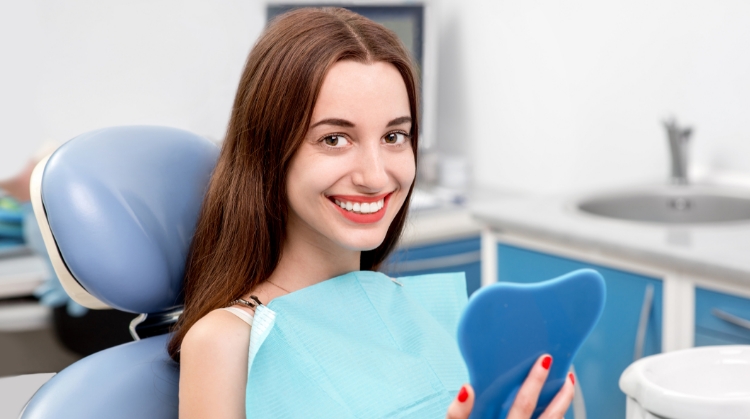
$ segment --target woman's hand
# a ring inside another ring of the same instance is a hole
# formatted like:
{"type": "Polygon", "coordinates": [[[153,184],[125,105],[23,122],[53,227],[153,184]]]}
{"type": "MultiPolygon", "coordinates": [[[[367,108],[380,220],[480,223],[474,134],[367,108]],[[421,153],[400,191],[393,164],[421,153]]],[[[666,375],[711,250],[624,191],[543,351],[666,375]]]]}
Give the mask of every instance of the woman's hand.
{"type": "MultiPolygon", "coordinates": [[[[535,409],[539,395],[547,378],[552,359],[550,355],[543,355],[535,363],[517,394],[513,404],[506,419],[529,419],[535,409]]],[[[563,386],[538,419],[559,419],[563,418],[574,396],[574,377],[571,373],[563,386]]],[[[465,384],[459,392],[457,397],[448,408],[446,419],[467,419],[472,411],[475,395],[473,389],[469,384],[465,384]]]]}

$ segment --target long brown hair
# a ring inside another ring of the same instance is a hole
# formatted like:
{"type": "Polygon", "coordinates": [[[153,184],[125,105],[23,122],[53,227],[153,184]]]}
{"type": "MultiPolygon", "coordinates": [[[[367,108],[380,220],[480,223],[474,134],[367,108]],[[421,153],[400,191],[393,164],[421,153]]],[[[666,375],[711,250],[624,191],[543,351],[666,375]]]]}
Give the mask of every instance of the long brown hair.
{"type": "MultiPolygon", "coordinates": [[[[364,63],[385,62],[394,65],[406,84],[412,118],[411,142],[416,162],[418,143],[419,99],[416,73],[408,54],[396,35],[384,27],[348,10],[336,8],[294,10],[278,17],[271,23],[250,53],[236,95],[226,137],[205,197],[188,257],[184,285],[184,311],[176,325],[168,349],[170,356],[178,362],[181,343],[189,328],[204,315],[246,294],[269,277],[278,264],[285,237],[287,215],[286,178],[291,160],[307,133],[315,103],[325,76],[332,65],[341,60],[353,60],[364,63]]],[[[375,249],[361,252],[360,270],[376,270],[395,246],[403,228],[412,191],[410,187],[406,201],[390,226],[383,242],[375,249]]]]}

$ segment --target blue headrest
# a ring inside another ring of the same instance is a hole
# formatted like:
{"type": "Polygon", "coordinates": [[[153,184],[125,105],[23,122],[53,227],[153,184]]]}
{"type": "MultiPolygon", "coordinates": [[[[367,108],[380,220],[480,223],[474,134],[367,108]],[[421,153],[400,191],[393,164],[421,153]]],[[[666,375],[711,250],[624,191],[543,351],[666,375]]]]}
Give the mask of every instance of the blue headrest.
{"type": "Polygon", "coordinates": [[[182,130],[152,126],[128,126],[102,129],[78,136],[61,147],[47,160],[41,183],[41,197],[49,227],[65,266],[77,283],[105,304],[124,311],[143,313],[159,312],[181,304],[180,298],[185,262],[206,188],[218,156],[218,147],[206,139],[182,130]]]}

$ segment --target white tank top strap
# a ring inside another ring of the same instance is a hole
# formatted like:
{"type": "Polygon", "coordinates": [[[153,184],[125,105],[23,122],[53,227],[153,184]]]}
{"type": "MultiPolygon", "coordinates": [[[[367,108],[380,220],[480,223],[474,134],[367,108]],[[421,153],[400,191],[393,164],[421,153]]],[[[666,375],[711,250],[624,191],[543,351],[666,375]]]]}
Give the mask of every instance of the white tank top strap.
{"type": "Polygon", "coordinates": [[[251,314],[243,310],[236,307],[227,307],[223,308],[219,308],[222,310],[225,310],[230,312],[234,314],[249,325],[252,326],[254,316],[251,314]]]}

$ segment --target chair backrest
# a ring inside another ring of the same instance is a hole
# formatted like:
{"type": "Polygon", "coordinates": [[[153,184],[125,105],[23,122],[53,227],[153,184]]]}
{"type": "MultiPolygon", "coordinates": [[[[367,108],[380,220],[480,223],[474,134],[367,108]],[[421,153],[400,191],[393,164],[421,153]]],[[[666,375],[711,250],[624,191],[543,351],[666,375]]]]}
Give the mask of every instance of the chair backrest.
{"type": "MultiPolygon", "coordinates": [[[[81,135],[66,143],[38,166],[32,178],[32,202],[47,248],[63,287],[77,302],[90,308],[113,308],[136,313],[161,313],[180,306],[185,261],[203,198],[218,155],[218,148],[208,140],[185,131],[164,127],[134,126],[108,128],[81,135]]],[[[177,418],[177,400],[178,366],[166,355],[167,334],[114,347],[92,355],[68,367],[45,384],[26,406],[21,418],[177,418]]]]}

